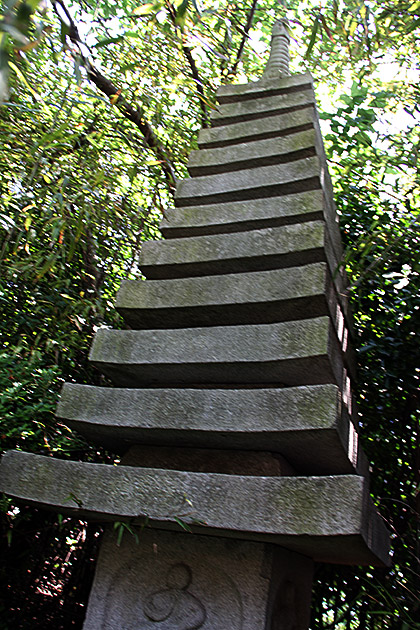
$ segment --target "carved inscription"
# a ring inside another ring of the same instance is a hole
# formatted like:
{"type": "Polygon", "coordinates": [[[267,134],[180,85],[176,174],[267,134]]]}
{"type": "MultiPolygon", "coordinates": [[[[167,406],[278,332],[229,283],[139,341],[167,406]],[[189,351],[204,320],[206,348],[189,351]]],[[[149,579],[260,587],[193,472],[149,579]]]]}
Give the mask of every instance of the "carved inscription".
{"type": "Polygon", "coordinates": [[[249,545],[244,545],[245,551],[241,554],[242,544],[198,537],[194,539],[177,533],[143,531],[140,545],[131,536],[123,539],[121,547],[116,547],[114,537],[108,536],[105,561],[100,568],[106,579],[97,591],[96,599],[88,612],[87,630],[263,630],[264,624],[244,624],[242,593],[238,588],[235,580],[245,581],[247,597],[254,600],[254,582],[242,568],[249,545]],[[233,563],[228,553],[232,548],[236,555],[233,563]]]}
{"type": "Polygon", "coordinates": [[[143,610],[145,615],[151,622],[155,622],[158,628],[160,624],[166,621],[170,622],[172,627],[178,630],[197,630],[202,627],[206,619],[206,611],[204,606],[198,598],[188,591],[188,589],[192,582],[192,572],[190,567],[182,563],[171,565],[167,573],[166,580],[166,588],[154,592],[147,597],[144,601],[143,610]]]}

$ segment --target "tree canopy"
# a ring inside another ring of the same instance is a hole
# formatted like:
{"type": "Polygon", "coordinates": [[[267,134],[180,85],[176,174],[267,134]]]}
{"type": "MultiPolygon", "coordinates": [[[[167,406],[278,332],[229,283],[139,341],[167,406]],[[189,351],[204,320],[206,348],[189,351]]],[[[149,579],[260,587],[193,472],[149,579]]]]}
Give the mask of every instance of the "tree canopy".
{"type": "MultiPolygon", "coordinates": [[[[343,263],[351,280],[349,290],[355,316],[359,362],[359,402],[362,442],[372,466],[372,491],[392,533],[394,565],[389,570],[319,566],[314,594],[312,629],[420,629],[419,616],[419,373],[419,178],[420,56],[417,43],[420,33],[420,2],[409,0],[340,0],[276,2],[272,0],[165,0],[112,2],[108,0],[4,0],[0,21],[0,156],[1,170],[0,235],[1,373],[0,412],[2,448],[16,448],[59,456],[113,462],[116,456],[96,449],[53,419],[55,405],[62,380],[95,383],[106,382],[86,361],[93,334],[102,325],[122,325],[112,303],[122,277],[141,277],[136,260],[143,241],[159,237],[158,222],[172,204],[175,180],[186,176],[186,158],[195,145],[198,130],[207,124],[217,88],[222,83],[255,80],[264,70],[273,20],[286,15],[292,28],[291,72],[311,71],[314,75],[328,159],[346,248],[343,263]]],[[[4,497],[2,531],[5,562],[0,571],[7,599],[0,600],[0,628],[81,627],[99,531],[94,527],[15,505],[4,497]]]]}

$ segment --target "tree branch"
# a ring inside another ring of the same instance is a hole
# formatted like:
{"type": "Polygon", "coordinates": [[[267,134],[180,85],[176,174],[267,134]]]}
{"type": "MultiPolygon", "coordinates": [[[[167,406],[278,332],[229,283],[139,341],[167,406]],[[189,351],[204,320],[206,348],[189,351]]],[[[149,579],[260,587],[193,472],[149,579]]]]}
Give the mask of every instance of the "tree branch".
{"type": "Polygon", "coordinates": [[[196,88],[198,93],[198,97],[200,105],[202,111],[201,122],[203,127],[209,127],[208,117],[208,113],[206,105],[204,89],[201,81],[195,61],[192,56],[191,49],[187,46],[183,44],[182,47],[184,53],[189,63],[191,69],[191,73],[194,80],[196,84],[196,88]]]}
{"type": "Polygon", "coordinates": [[[258,0],[253,0],[252,6],[248,15],[247,21],[243,31],[243,36],[240,44],[238,50],[237,54],[236,59],[228,74],[231,76],[236,74],[238,66],[242,56],[243,51],[246,41],[248,38],[248,34],[251,27],[258,0]]]}
{"type": "Polygon", "coordinates": [[[143,109],[139,107],[135,108],[124,99],[121,95],[121,91],[95,67],[83,53],[79,44],[85,46],[80,37],[76,26],[63,1],[64,0],[53,0],[53,6],[55,11],[60,20],[65,23],[58,7],[64,12],[68,24],[65,24],[68,29],[67,35],[74,46],[76,46],[83,66],[86,70],[88,79],[95,84],[98,89],[112,100],[113,104],[117,106],[125,118],[135,124],[142,134],[146,143],[155,153],[159,161],[167,182],[170,192],[174,195],[176,179],[173,166],[159,140],[154,133],[152,128],[145,118],[143,109]]]}
{"type": "MultiPolygon", "coordinates": [[[[201,119],[201,123],[203,127],[209,127],[208,112],[206,105],[206,100],[202,82],[199,74],[198,69],[192,54],[191,48],[184,44],[182,33],[181,34],[181,47],[190,67],[191,75],[195,82],[199,101],[202,112],[201,119]]],[[[173,5],[168,1],[166,4],[172,22],[177,30],[178,30],[176,23],[176,16],[173,5]]]]}

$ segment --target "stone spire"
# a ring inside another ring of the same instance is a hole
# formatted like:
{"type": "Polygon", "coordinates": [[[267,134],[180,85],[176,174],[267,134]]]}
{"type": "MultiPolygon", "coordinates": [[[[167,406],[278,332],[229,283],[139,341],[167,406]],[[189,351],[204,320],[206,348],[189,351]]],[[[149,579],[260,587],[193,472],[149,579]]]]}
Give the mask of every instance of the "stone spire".
{"type": "Polygon", "coordinates": [[[273,26],[270,55],[263,77],[266,78],[278,78],[290,75],[289,68],[289,62],[290,58],[289,51],[290,38],[288,21],[285,19],[278,19],[273,26]]]}

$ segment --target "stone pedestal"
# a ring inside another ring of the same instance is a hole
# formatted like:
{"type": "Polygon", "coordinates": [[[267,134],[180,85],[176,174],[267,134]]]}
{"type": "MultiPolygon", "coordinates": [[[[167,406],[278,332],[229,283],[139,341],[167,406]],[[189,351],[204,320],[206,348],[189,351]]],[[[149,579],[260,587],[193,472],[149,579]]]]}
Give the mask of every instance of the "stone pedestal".
{"type": "Polygon", "coordinates": [[[118,547],[116,531],[110,528],[106,533],[102,546],[85,622],[83,630],[237,630],[304,630],[308,629],[312,574],[312,561],[304,556],[268,544],[155,530],[137,530],[138,543],[133,535],[126,531],[118,547]]]}

